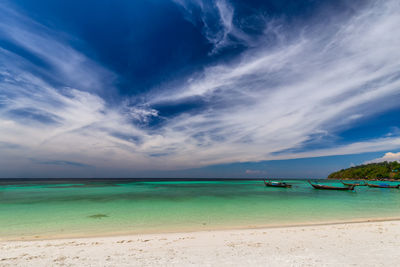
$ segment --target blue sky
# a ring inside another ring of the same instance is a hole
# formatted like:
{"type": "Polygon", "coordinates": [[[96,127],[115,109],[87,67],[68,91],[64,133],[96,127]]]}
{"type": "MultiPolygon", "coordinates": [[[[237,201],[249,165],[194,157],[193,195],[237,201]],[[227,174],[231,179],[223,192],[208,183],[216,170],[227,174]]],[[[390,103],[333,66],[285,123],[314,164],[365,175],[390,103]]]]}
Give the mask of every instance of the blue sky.
{"type": "Polygon", "coordinates": [[[394,0],[384,1],[243,1],[223,0],[205,1],[193,0],[93,1],[16,0],[0,2],[0,177],[307,177],[325,177],[332,171],[367,162],[387,160],[400,160],[400,103],[400,3],[394,0]]]}

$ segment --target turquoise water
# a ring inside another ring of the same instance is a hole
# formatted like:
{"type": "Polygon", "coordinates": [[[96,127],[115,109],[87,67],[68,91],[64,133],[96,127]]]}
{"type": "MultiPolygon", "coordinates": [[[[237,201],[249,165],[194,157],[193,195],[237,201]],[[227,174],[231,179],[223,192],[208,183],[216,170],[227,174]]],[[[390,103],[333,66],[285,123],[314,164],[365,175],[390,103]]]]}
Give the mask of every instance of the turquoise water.
{"type": "MultiPolygon", "coordinates": [[[[253,227],[347,221],[380,218],[400,218],[400,189],[383,189],[364,187],[356,187],[356,192],[319,190],[313,189],[306,181],[300,180],[288,181],[293,184],[293,189],[264,187],[263,181],[174,181],[142,182],[108,181],[80,181],[65,183],[37,182],[12,184],[8,183],[0,183],[0,239],[40,238],[45,237],[93,235],[104,235],[120,233],[144,233],[253,227]]],[[[342,185],[336,182],[325,181],[329,185],[342,185]]]]}

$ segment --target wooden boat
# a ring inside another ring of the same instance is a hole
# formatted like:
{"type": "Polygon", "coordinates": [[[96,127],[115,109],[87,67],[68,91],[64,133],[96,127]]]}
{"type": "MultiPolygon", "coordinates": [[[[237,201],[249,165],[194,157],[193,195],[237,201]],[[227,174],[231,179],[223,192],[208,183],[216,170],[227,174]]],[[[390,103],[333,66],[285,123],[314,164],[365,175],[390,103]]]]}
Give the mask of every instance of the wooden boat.
{"type": "Polygon", "coordinates": [[[366,184],[368,187],[379,188],[395,188],[400,189],[400,184],[396,185],[381,184],[377,185],[379,184],[370,184],[366,183],[366,184]]]}
{"type": "Polygon", "coordinates": [[[366,186],[368,185],[364,182],[365,183],[348,183],[341,181],[342,183],[343,184],[347,186],[352,186],[350,185],[359,186],[366,186]]]}
{"type": "Polygon", "coordinates": [[[316,189],[333,190],[354,190],[355,186],[356,185],[352,185],[344,187],[339,187],[331,186],[316,184],[311,183],[311,181],[307,181],[316,189]]]}
{"type": "Polygon", "coordinates": [[[289,184],[288,184],[285,182],[273,182],[269,181],[267,182],[264,180],[265,185],[268,187],[277,187],[286,188],[290,188],[293,186],[289,184]]]}

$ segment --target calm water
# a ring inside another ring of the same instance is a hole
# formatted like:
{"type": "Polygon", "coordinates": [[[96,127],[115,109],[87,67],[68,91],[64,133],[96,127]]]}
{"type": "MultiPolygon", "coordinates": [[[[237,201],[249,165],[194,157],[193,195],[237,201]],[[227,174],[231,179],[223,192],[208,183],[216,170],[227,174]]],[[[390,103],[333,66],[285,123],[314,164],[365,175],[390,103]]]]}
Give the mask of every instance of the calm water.
{"type": "MultiPolygon", "coordinates": [[[[305,181],[300,180],[290,181],[294,188],[286,189],[265,187],[262,181],[242,181],[173,181],[151,182],[101,181],[94,182],[80,181],[65,183],[22,183],[14,184],[0,183],[0,239],[26,238],[50,236],[71,236],[122,233],[146,233],[157,232],[202,230],[226,228],[251,227],[326,222],[334,222],[384,217],[400,218],[400,189],[382,189],[363,187],[357,187],[355,192],[315,190],[305,181]]],[[[328,184],[340,185],[329,180],[328,184]]]]}

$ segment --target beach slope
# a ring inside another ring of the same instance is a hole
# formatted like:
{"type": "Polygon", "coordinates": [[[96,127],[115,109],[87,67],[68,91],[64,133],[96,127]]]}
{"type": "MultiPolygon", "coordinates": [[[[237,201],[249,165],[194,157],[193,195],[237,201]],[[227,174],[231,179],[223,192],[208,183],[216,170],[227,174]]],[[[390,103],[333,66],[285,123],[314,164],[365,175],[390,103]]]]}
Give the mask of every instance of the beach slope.
{"type": "Polygon", "coordinates": [[[400,221],[372,222],[275,228],[177,233],[84,238],[26,241],[5,241],[0,243],[0,266],[160,266],[188,266],[192,265],[211,266],[355,266],[397,266],[400,261],[400,221]]]}

